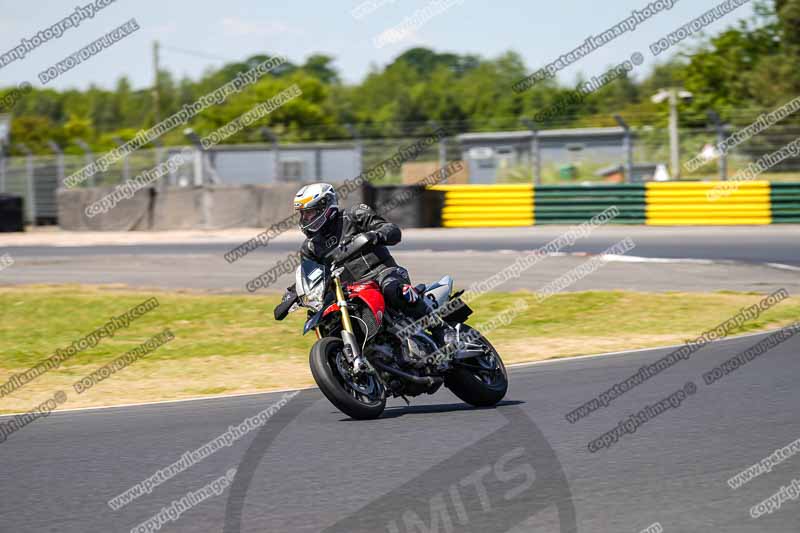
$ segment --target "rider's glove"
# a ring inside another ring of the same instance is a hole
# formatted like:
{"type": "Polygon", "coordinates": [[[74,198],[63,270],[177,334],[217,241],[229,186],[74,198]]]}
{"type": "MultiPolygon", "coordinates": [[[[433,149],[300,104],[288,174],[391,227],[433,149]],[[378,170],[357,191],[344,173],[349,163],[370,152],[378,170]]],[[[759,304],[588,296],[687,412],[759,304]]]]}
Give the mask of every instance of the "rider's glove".
{"type": "Polygon", "coordinates": [[[380,236],[377,232],[373,231],[369,231],[364,233],[365,237],[369,239],[371,245],[376,245],[380,243],[380,236]]]}
{"type": "Polygon", "coordinates": [[[283,297],[282,302],[274,309],[274,316],[276,320],[281,321],[287,316],[290,309],[296,302],[298,298],[296,291],[295,285],[291,285],[287,290],[283,297]]]}

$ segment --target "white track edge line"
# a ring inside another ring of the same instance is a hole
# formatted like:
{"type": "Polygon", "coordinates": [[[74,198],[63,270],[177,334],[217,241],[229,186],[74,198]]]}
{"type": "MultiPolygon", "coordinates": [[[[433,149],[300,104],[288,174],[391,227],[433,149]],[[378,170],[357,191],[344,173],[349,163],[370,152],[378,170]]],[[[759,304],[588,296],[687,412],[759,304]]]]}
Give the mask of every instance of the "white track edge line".
{"type": "Polygon", "coordinates": [[[766,263],[766,265],[777,269],[792,271],[796,272],[800,272],[800,267],[789,265],[777,263],[766,263]]]}
{"type": "MultiPolygon", "coordinates": [[[[209,400],[233,398],[251,396],[299,391],[315,389],[318,387],[304,387],[306,388],[284,389],[243,393],[238,393],[209,396],[195,397],[179,399],[154,401],[150,402],[133,403],[103,406],[97,406],[72,408],[53,410],[49,416],[55,414],[94,410],[101,410],[118,408],[139,407],[143,407],[153,405],[209,400]]],[[[18,416],[26,413],[12,413],[10,414],[0,414],[0,418],[18,416]]]]}
{"type": "MultiPolygon", "coordinates": [[[[198,397],[170,400],[102,406],[72,408],[52,411],[49,415],[84,411],[136,407],[143,407],[152,405],[232,398],[318,389],[316,387],[307,387],[303,388],[284,389],[245,393],[198,397]]],[[[509,364],[506,368],[523,368],[537,365],[554,364],[586,359],[644,352],[674,348],[678,348],[686,344],[685,343],[672,345],[637,349],[567,357],[530,362],[509,364]]],[[[713,343],[719,343],[772,333],[780,330],[778,329],[768,331],[751,333],[718,340],[713,343]]],[[[0,418],[18,416],[26,413],[12,413],[10,414],[0,414],[0,418]]]]}

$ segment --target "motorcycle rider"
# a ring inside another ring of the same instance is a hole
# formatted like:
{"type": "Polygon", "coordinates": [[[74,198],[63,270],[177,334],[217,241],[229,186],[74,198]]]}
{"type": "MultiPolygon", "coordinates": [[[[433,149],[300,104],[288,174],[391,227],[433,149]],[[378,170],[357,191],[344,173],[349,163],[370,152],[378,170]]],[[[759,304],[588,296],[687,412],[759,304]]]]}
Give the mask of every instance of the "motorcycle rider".
{"type": "MultiPolygon", "coordinates": [[[[401,240],[401,230],[397,225],[390,223],[364,203],[345,210],[340,210],[337,195],[333,186],[326,183],[317,183],[300,188],[294,199],[294,210],[300,214],[299,226],[306,238],[301,247],[302,256],[318,263],[329,264],[337,247],[343,249],[358,235],[364,234],[371,242],[343,265],[345,272],[342,278],[344,282],[356,282],[374,280],[378,283],[388,306],[413,319],[419,319],[426,314],[427,308],[420,294],[412,284],[407,270],[398,265],[386,247],[398,244],[401,240]]],[[[294,285],[288,288],[281,305],[296,298],[296,290],[294,285]]],[[[285,313],[276,308],[276,318],[281,320],[285,313]]]]}

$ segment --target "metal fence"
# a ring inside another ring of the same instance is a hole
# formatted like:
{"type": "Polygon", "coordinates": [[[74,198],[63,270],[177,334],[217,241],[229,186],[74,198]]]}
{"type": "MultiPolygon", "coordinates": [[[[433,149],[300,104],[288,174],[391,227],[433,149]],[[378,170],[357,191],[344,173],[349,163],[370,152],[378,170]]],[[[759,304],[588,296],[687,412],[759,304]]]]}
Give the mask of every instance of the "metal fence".
{"type": "MultiPolygon", "coordinates": [[[[418,142],[420,138],[385,138],[321,143],[223,145],[204,151],[195,146],[145,149],[134,152],[86,181],[80,187],[112,187],[155,167],[172,155],[188,148],[191,152],[186,162],[153,186],[189,187],[207,184],[268,184],[280,182],[344,181],[392,157],[401,149],[418,142]]],[[[0,157],[0,191],[24,197],[27,223],[53,223],[57,217],[56,191],[64,179],[92,162],[94,154],[66,155],[0,157]]],[[[521,145],[515,153],[491,153],[497,168],[490,180],[500,183],[531,183],[534,179],[537,163],[545,184],[602,182],[601,170],[610,161],[596,161],[589,149],[582,154],[568,145],[561,149],[543,150],[538,160],[526,146],[521,145]],[[562,172],[565,167],[573,169],[568,173],[562,172]]],[[[762,156],[775,151],[800,137],[800,128],[776,125],[738,146],[728,154],[721,169],[721,160],[715,160],[692,172],[682,169],[681,179],[717,179],[723,169],[728,178],[762,156]]],[[[666,128],[645,127],[633,131],[633,163],[669,166],[670,154],[669,134],[666,128]]],[[[414,161],[437,162],[442,166],[452,161],[471,158],[471,148],[461,144],[456,137],[449,137],[427,147],[414,161]]],[[[684,129],[680,131],[681,164],[697,156],[704,148],[718,141],[716,132],[710,129],[684,129]]],[[[774,166],[762,178],[776,181],[800,181],[800,158],[791,157],[774,166]]],[[[401,167],[391,167],[375,185],[400,183],[403,175],[401,167]]],[[[625,149],[620,145],[618,158],[613,164],[625,169],[625,149]]]]}
{"type": "MultiPolygon", "coordinates": [[[[57,222],[56,190],[63,185],[64,178],[78,171],[91,162],[91,157],[58,154],[51,156],[28,155],[20,157],[0,157],[0,193],[9,193],[22,196],[24,200],[26,222],[30,224],[45,224],[57,222]]],[[[156,166],[172,153],[177,153],[179,148],[163,149],[141,150],[109,167],[107,171],[96,173],[80,186],[88,187],[117,185],[127,179],[156,166]]],[[[161,182],[156,186],[177,185],[188,185],[195,182],[195,173],[198,166],[188,162],[172,172],[166,182],[161,182]]]]}

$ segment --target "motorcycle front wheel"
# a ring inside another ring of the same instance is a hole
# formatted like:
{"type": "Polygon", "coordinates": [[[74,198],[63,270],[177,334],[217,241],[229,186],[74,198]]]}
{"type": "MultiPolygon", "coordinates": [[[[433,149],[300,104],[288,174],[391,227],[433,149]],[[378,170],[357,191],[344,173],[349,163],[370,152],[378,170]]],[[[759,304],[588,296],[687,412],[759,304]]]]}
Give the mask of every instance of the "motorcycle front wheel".
{"type": "Polygon", "coordinates": [[[344,345],[342,339],[334,337],[326,337],[317,341],[311,349],[309,363],[315,381],[322,392],[330,402],[342,412],[352,418],[360,420],[374,419],[380,417],[385,408],[386,402],[382,386],[377,377],[371,374],[365,374],[358,376],[353,376],[343,351],[344,345]]]}
{"type": "MultiPolygon", "coordinates": [[[[464,402],[477,407],[492,407],[501,401],[507,393],[508,385],[507,371],[499,354],[491,344],[484,336],[480,335],[477,341],[471,348],[480,348],[485,354],[481,356],[473,357],[454,362],[452,371],[445,378],[445,385],[464,402]]],[[[475,331],[464,325],[462,332],[475,331]]]]}

